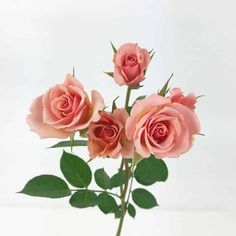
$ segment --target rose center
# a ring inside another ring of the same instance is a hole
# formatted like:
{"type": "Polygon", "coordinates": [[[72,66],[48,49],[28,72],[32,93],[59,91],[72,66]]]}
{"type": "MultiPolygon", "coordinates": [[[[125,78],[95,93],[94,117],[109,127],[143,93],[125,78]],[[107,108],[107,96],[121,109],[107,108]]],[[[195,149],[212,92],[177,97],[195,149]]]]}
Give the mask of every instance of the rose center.
{"type": "Polygon", "coordinates": [[[115,125],[111,125],[109,126],[100,126],[96,128],[95,133],[96,137],[101,139],[107,142],[108,143],[114,142],[113,141],[113,139],[117,136],[118,130],[118,129],[115,125]]]}
{"type": "Polygon", "coordinates": [[[157,143],[162,143],[160,142],[164,141],[168,134],[168,125],[164,123],[161,122],[156,124],[152,127],[151,134],[151,135],[153,138],[157,143]]]}
{"type": "Polygon", "coordinates": [[[138,64],[137,57],[135,54],[130,54],[126,56],[124,60],[123,66],[127,66],[132,67],[138,64]]]}
{"type": "Polygon", "coordinates": [[[58,113],[63,117],[67,116],[72,110],[72,98],[70,97],[71,96],[66,94],[62,96],[58,99],[57,100],[56,108],[58,113]]]}

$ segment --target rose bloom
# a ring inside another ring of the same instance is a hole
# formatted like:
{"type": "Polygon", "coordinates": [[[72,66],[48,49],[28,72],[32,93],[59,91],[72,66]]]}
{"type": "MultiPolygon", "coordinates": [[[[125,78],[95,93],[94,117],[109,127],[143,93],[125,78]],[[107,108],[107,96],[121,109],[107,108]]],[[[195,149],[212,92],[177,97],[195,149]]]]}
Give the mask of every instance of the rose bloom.
{"type": "Polygon", "coordinates": [[[195,105],[197,101],[196,96],[195,97],[194,93],[190,93],[186,96],[183,95],[183,93],[180,88],[173,88],[172,90],[171,88],[170,94],[170,98],[172,103],[174,103],[176,102],[186,106],[193,110],[195,109],[195,105]]]}
{"type": "Polygon", "coordinates": [[[160,96],[156,94],[153,94],[144,99],[136,102],[131,111],[131,115],[128,119],[126,125],[126,131],[128,139],[133,140],[137,152],[144,157],[148,157],[153,153],[157,158],[170,157],[177,157],[181,154],[186,152],[191,148],[193,141],[193,135],[200,133],[200,126],[199,121],[195,113],[188,107],[178,102],[171,102],[171,99],[160,96]]]}
{"type": "Polygon", "coordinates": [[[120,155],[125,158],[132,158],[133,154],[133,142],[127,140],[125,133],[125,127],[126,121],[128,117],[128,114],[125,109],[117,109],[112,113],[108,113],[104,111],[100,112],[101,117],[99,121],[90,123],[88,131],[88,147],[91,158],[100,157],[106,157],[108,156],[114,158],[118,158],[120,155]]]}
{"type": "Polygon", "coordinates": [[[114,56],[114,60],[113,61],[115,65],[114,68],[114,72],[113,76],[116,83],[120,85],[139,85],[139,83],[145,79],[145,75],[144,75],[150,61],[150,56],[149,52],[145,49],[140,48],[137,44],[129,43],[122,45],[114,56]]]}
{"type": "Polygon", "coordinates": [[[100,94],[96,90],[92,91],[92,101],[90,102],[87,94],[84,90],[83,87],[79,81],[75,79],[72,75],[68,74],[65,79],[64,83],[56,85],[48,90],[47,92],[40,96],[36,98],[30,108],[31,113],[27,117],[27,122],[31,128],[31,130],[35,132],[42,138],[65,138],[69,136],[74,132],[78,130],[86,129],[91,121],[96,121],[100,118],[99,114],[99,110],[102,110],[104,107],[104,103],[103,99],[100,94]]]}

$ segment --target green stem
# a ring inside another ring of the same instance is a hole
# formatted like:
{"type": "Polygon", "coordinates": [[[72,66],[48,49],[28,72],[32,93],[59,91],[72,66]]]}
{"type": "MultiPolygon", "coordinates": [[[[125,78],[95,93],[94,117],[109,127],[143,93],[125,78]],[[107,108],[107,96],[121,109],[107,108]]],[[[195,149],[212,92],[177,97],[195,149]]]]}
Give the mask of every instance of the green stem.
{"type": "Polygon", "coordinates": [[[73,149],[74,139],[75,133],[72,133],[70,136],[70,143],[71,149],[71,153],[73,153],[73,149]]]}
{"type": "MultiPolygon", "coordinates": [[[[125,160],[123,157],[121,163],[119,170],[122,171],[125,164],[125,166],[126,176],[124,189],[123,190],[123,186],[120,186],[121,205],[121,215],[118,228],[117,231],[116,236],[120,236],[121,234],[122,229],[125,216],[126,210],[126,204],[125,199],[128,186],[129,182],[129,174],[130,168],[129,170],[128,160],[125,160]]],[[[125,103],[125,107],[126,111],[128,111],[129,103],[129,101],[131,93],[132,88],[128,86],[127,89],[125,103]]]]}
{"type": "Polygon", "coordinates": [[[126,96],[125,105],[125,109],[128,110],[129,102],[130,97],[132,88],[128,86],[127,89],[126,96]]]}
{"type": "Polygon", "coordinates": [[[132,171],[131,173],[131,178],[129,190],[127,199],[126,203],[126,207],[127,209],[127,205],[129,202],[130,197],[132,188],[133,180],[134,176],[132,171]]]}
{"type": "Polygon", "coordinates": [[[128,160],[126,160],[124,161],[126,173],[125,186],[123,191],[121,195],[121,215],[118,228],[116,235],[116,236],[120,236],[121,234],[122,229],[125,216],[126,212],[126,205],[127,205],[125,201],[125,199],[129,183],[129,176],[130,178],[129,174],[130,168],[129,170],[128,160]]]}
{"type": "MultiPolygon", "coordinates": [[[[122,158],[121,164],[119,170],[120,171],[122,171],[124,166],[124,159],[122,158]]],[[[120,195],[122,195],[123,191],[123,185],[121,185],[120,188],[120,195]]]]}

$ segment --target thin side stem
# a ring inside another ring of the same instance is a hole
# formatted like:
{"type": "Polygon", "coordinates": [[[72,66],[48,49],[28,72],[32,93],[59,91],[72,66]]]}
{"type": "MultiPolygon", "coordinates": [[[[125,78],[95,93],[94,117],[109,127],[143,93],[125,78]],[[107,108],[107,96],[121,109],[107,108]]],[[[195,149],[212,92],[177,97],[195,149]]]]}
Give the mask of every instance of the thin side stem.
{"type": "Polygon", "coordinates": [[[126,111],[127,110],[129,105],[129,101],[131,93],[132,88],[128,86],[127,89],[126,95],[125,106],[126,111]]]}
{"type": "MultiPolygon", "coordinates": [[[[103,190],[97,190],[89,189],[85,189],[88,191],[100,193],[107,193],[116,197],[120,198],[121,200],[121,196],[112,192],[107,191],[103,190]]],[[[69,189],[72,191],[77,191],[82,189],[69,189]]]]}

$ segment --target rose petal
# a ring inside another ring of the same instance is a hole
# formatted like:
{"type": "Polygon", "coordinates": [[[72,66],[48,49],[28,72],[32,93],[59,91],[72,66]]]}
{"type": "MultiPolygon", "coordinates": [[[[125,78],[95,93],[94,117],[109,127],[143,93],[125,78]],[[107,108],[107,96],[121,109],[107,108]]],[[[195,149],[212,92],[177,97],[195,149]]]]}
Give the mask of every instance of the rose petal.
{"type": "Polygon", "coordinates": [[[48,125],[43,122],[43,105],[42,100],[43,96],[40,96],[35,99],[30,108],[31,115],[30,113],[27,117],[27,122],[31,128],[31,130],[37,133],[40,137],[41,138],[60,138],[62,139],[67,137],[71,134],[70,133],[63,130],[57,129],[54,128],[48,125]]]}

